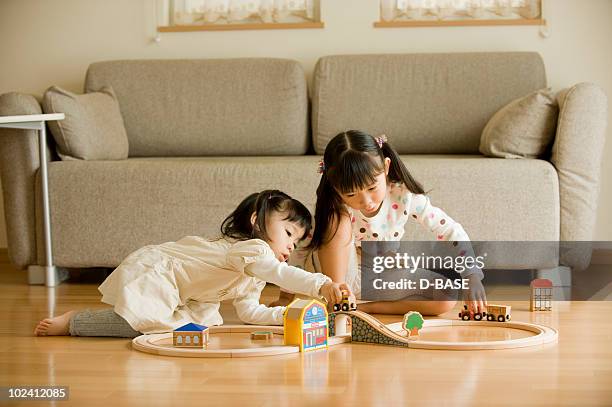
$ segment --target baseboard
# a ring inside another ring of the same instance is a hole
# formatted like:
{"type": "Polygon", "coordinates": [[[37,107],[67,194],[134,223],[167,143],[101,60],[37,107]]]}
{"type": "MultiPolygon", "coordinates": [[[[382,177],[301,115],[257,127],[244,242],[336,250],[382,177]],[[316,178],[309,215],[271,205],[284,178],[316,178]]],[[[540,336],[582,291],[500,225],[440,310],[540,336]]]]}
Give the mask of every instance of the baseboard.
{"type": "Polygon", "coordinates": [[[598,265],[612,265],[612,249],[593,249],[592,255],[591,264],[598,265]]]}

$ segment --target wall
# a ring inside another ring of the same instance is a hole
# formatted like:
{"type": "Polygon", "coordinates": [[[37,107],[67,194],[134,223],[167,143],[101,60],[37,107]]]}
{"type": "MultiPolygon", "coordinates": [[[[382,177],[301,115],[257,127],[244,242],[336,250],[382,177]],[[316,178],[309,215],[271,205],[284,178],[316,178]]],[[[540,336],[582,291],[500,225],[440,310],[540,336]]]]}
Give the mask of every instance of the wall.
{"type": "MultiPolygon", "coordinates": [[[[322,0],[321,13],[326,29],[176,33],[161,34],[161,44],[154,43],[156,14],[154,0],[0,0],[0,92],[19,91],[40,95],[48,86],[55,84],[77,92],[81,91],[86,68],[91,62],[112,59],[163,58],[280,57],[301,61],[309,77],[319,56],[331,54],[368,53],[493,51],[537,51],[544,57],[550,87],[557,89],[582,81],[591,81],[601,85],[612,100],[612,23],[612,0],[545,0],[544,16],[549,22],[550,37],[546,40],[538,35],[538,27],[461,27],[374,29],[372,23],[378,16],[378,0],[322,0]]],[[[608,141],[605,146],[601,195],[595,240],[612,240],[612,221],[612,144],[608,141]]],[[[6,247],[4,213],[0,206],[0,247],[6,247]]],[[[612,108],[608,120],[612,124],[612,108]]]]}

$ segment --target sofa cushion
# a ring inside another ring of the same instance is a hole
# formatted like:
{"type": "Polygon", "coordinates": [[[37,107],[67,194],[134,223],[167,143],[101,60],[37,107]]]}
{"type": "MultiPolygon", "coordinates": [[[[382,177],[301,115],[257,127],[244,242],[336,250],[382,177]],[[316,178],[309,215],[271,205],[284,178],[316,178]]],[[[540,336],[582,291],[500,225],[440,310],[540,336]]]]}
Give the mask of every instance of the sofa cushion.
{"type": "Polygon", "coordinates": [[[95,92],[78,95],[55,86],[51,86],[44,94],[42,105],[45,113],[65,113],[65,119],[60,121],[52,121],[48,123],[57,145],[58,155],[63,159],[104,160],[115,160],[128,158],[128,140],[118,104],[112,88],[104,87],[95,92]]]}
{"type": "MultiPolygon", "coordinates": [[[[60,161],[50,163],[49,169],[54,251],[54,260],[57,265],[68,267],[93,266],[116,266],[132,251],[144,245],[173,240],[192,234],[214,237],[218,235],[221,222],[248,193],[268,188],[278,188],[300,200],[314,211],[315,192],[321,176],[316,172],[319,156],[301,156],[295,157],[143,158],[118,161],[60,161]]],[[[471,156],[412,156],[401,156],[415,177],[424,184],[433,204],[441,208],[462,224],[472,240],[559,240],[559,196],[557,175],[551,164],[541,160],[503,160],[471,156]],[[516,185],[521,185],[521,190],[517,192],[516,185]]],[[[410,221],[405,238],[431,240],[432,236],[410,221]]]]}
{"type": "Polygon", "coordinates": [[[110,84],[117,94],[129,139],[131,157],[203,156],[294,155],[304,154],[309,146],[308,123],[308,101],[305,74],[299,63],[289,60],[266,58],[245,58],[241,59],[195,60],[136,60],[93,63],[88,69],[85,86],[88,91],[110,84]]]}
{"type": "Polygon", "coordinates": [[[549,89],[543,89],[531,93],[524,97],[514,100],[494,114],[485,127],[481,137],[479,151],[486,156],[508,158],[537,158],[545,155],[548,151],[554,138],[558,114],[558,106],[554,93],[549,89]]]}
{"type": "Polygon", "coordinates": [[[359,129],[374,134],[386,133],[400,154],[463,154],[477,154],[482,131],[491,116],[510,101],[547,86],[543,62],[538,53],[510,52],[502,53],[399,54],[330,56],[319,59],[314,71],[312,105],[312,126],[315,151],[321,155],[330,139],[340,132],[350,129],[359,129]]]}

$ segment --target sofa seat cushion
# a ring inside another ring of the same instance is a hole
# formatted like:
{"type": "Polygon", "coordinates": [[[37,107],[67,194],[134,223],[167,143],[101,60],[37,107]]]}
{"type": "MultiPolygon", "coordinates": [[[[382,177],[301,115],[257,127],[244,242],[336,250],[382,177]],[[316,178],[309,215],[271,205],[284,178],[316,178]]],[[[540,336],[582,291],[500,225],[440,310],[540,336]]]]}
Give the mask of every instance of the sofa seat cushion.
{"type": "MultiPolygon", "coordinates": [[[[314,211],[315,193],[320,177],[316,172],[319,156],[285,156],[279,157],[159,158],[143,158],[118,161],[60,161],[50,163],[49,170],[54,252],[56,265],[68,267],[95,266],[116,266],[131,252],[144,245],[179,239],[186,235],[217,236],[222,221],[248,193],[268,188],[278,188],[300,200],[314,211]]],[[[468,156],[409,155],[402,157],[415,177],[423,183],[433,203],[462,224],[473,240],[556,240],[559,236],[559,196],[556,171],[549,163],[539,160],[507,160],[468,156]]],[[[432,236],[409,222],[405,238],[432,240],[432,236]]]]}

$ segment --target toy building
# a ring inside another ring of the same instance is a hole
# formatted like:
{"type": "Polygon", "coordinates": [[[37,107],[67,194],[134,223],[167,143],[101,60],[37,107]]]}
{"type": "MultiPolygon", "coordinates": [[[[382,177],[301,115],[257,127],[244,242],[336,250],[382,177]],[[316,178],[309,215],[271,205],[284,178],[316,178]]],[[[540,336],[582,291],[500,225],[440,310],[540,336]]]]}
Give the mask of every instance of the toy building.
{"type": "Polygon", "coordinates": [[[173,331],[173,345],[176,347],[200,347],[202,348],[207,346],[209,338],[209,327],[193,323],[189,323],[178,328],[173,331]]]}
{"type": "Polygon", "coordinates": [[[530,298],[530,311],[550,311],[552,308],[552,290],[553,286],[551,280],[547,279],[534,279],[530,284],[531,295],[530,298]]]}
{"type": "Polygon", "coordinates": [[[312,299],[295,299],[287,308],[284,315],[284,344],[299,346],[301,352],[327,347],[328,337],[328,315],[326,307],[319,301],[312,299]]]}

